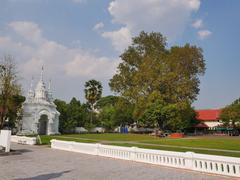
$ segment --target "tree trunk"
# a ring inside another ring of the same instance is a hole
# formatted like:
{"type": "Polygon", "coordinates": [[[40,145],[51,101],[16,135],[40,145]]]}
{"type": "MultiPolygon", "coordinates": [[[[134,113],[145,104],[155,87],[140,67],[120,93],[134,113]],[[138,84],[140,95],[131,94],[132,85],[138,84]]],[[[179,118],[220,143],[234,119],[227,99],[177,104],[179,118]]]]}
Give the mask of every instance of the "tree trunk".
{"type": "Polygon", "coordinates": [[[0,130],[3,128],[4,120],[2,113],[1,112],[0,119],[0,130]]]}
{"type": "Polygon", "coordinates": [[[92,125],[93,113],[92,109],[91,111],[90,116],[90,125],[92,125]]]}
{"type": "Polygon", "coordinates": [[[0,115],[0,129],[2,129],[4,125],[6,113],[6,105],[4,105],[6,104],[2,105],[2,111],[0,115]]]}

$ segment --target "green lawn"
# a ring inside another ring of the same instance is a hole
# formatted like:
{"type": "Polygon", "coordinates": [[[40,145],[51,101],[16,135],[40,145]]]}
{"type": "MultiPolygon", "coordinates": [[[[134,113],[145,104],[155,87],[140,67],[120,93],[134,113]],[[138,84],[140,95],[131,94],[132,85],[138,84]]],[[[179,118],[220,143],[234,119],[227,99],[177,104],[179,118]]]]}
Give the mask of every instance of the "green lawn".
{"type": "Polygon", "coordinates": [[[98,140],[115,141],[138,141],[147,140],[151,140],[160,139],[158,138],[147,135],[135,134],[128,134],[110,133],[105,133],[103,134],[75,134],[65,135],[63,136],[70,137],[82,138],[98,140]]]}
{"type": "Polygon", "coordinates": [[[98,143],[114,145],[125,146],[133,146],[143,148],[164,150],[185,152],[188,151],[192,151],[198,153],[221,155],[227,156],[240,157],[240,137],[226,137],[212,136],[190,137],[179,139],[163,138],[153,137],[148,135],[128,134],[111,134],[105,133],[107,134],[72,134],[68,135],[48,136],[41,136],[43,144],[50,144],[50,140],[53,139],[81,142],[88,143],[98,143]],[[236,150],[238,152],[232,152],[236,150]]]}
{"type": "Polygon", "coordinates": [[[192,138],[174,139],[170,139],[152,140],[148,141],[150,140],[143,141],[141,142],[153,144],[158,144],[160,143],[166,145],[186,146],[188,147],[207,148],[215,149],[232,150],[240,151],[240,137],[216,137],[210,136],[208,137],[202,137],[192,138]]]}
{"type": "Polygon", "coordinates": [[[43,135],[42,137],[41,135],[41,140],[43,145],[50,145],[50,141],[53,139],[68,141],[82,142],[85,143],[95,143],[99,142],[97,140],[95,141],[96,140],[84,139],[66,138],[66,135],[62,135],[52,136],[43,135]]]}

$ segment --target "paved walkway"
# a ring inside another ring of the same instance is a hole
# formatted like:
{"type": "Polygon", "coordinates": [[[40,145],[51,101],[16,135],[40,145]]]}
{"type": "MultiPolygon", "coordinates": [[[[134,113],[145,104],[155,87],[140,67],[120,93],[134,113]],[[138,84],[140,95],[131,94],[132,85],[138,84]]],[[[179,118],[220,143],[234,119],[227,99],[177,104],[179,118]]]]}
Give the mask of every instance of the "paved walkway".
{"type": "Polygon", "coordinates": [[[168,168],[160,166],[156,166],[142,163],[138,163],[127,161],[88,155],[57,150],[55,150],[42,146],[33,146],[13,144],[12,147],[15,151],[7,155],[0,155],[0,180],[48,180],[52,179],[75,180],[148,180],[223,180],[228,178],[217,176],[213,176],[205,174],[172,168],[168,168]]]}

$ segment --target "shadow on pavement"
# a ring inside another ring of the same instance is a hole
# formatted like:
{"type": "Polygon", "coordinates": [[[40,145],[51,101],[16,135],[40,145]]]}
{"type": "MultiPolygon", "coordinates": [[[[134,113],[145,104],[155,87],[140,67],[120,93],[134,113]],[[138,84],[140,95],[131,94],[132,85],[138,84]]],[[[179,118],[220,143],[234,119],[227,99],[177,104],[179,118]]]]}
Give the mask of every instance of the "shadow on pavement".
{"type": "Polygon", "coordinates": [[[7,152],[5,152],[2,150],[0,150],[0,156],[5,156],[16,155],[20,155],[24,153],[31,152],[32,152],[32,150],[26,149],[22,149],[12,150],[11,148],[11,151],[6,153],[7,152]]]}
{"type": "Polygon", "coordinates": [[[66,171],[55,173],[44,174],[32,177],[24,178],[19,178],[13,180],[49,180],[60,177],[64,174],[67,173],[72,172],[69,170],[67,171],[66,171]]]}

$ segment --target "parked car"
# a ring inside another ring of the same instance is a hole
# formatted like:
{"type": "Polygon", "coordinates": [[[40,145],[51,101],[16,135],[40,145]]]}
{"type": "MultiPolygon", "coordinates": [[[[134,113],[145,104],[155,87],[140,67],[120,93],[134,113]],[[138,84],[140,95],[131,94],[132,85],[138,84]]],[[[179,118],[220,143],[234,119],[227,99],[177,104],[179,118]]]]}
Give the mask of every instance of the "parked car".
{"type": "Polygon", "coordinates": [[[239,136],[239,131],[237,130],[233,130],[229,132],[229,136],[239,136]]]}
{"type": "Polygon", "coordinates": [[[83,127],[76,127],[75,129],[75,133],[79,133],[79,134],[83,133],[87,133],[89,131],[83,127]]]}
{"type": "Polygon", "coordinates": [[[90,132],[95,133],[104,133],[105,132],[105,128],[101,127],[94,127],[96,128],[92,128],[90,132]]]}

